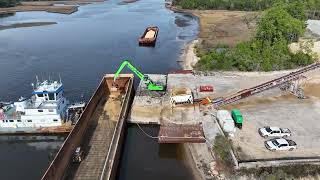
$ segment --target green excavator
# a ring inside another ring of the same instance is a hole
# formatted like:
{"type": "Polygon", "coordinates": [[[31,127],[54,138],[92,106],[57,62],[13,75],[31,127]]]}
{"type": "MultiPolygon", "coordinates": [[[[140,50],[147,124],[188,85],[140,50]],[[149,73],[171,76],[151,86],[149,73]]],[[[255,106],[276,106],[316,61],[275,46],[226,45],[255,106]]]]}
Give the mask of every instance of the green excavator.
{"type": "Polygon", "coordinates": [[[125,66],[126,66],[134,73],[139,77],[141,81],[143,81],[146,85],[148,90],[153,91],[161,91],[165,90],[165,86],[163,85],[158,85],[153,82],[148,75],[146,75],[141,72],[131,64],[128,60],[124,60],[121,64],[114,76],[114,83],[125,66]]]}

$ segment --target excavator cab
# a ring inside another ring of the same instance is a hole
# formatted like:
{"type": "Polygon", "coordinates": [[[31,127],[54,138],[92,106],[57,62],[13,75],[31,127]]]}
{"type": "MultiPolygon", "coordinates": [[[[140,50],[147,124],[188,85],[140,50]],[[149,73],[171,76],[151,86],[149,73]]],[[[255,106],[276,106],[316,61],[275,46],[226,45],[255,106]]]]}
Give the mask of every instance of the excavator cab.
{"type": "Polygon", "coordinates": [[[151,79],[150,79],[148,75],[144,75],[143,80],[145,83],[146,84],[153,83],[151,79]]]}
{"type": "Polygon", "coordinates": [[[164,90],[164,86],[155,84],[150,78],[148,75],[144,75],[144,76],[143,80],[146,85],[147,85],[147,89],[153,91],[162,91],[164,90]]]}

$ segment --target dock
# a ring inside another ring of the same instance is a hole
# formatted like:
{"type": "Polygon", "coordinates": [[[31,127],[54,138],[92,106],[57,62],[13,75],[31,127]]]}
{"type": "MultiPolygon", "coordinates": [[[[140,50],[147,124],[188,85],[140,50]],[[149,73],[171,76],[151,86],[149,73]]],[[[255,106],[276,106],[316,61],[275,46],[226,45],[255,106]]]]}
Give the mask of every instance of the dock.
{"type": "Polygon", "coordinates": [[[115,179],[116,171],[117,168],[124,136],[129,103],[131,98],[133,82],[133,74],[121,74],[116,82],[118,87],[117,91],[112,89],[113,75],[105,75],[100,83],[98,87],[75,126],[68,136],[57,154],[42,178],[43,180],[52,179],[89,179],[115,179]],[[84,152],[84,158],[80,164],[72,162],[73,155],[77,147],[81,147],[84,152]]]}
{"type": "Polygon", "coordinates": [[[205,143],[206,141],[205,137],[204,136],[203,128],[201,124],[187,125],[181,124],[175,125],[177,124],[172,124],[170,125],[161,125],[158,137],[158,142],[161,143],[205,143]]]}

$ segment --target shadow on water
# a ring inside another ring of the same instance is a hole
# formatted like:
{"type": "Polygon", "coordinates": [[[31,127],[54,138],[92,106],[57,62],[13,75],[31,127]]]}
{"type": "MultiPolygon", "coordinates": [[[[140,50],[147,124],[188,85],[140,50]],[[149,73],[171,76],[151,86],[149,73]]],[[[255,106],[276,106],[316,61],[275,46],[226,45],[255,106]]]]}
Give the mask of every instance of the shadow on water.
{"type": "Polygon", "coordinates": [[[190,23],[190,19],[183,18],[180,16],[176,16],[175,19],[175,23],[177,26],[178,27],[186,27],[192,25],[190,23]]]}
{"type": "Polygon", "coordinates": [[[14,13],[5,13],[1,14],[0,12],[0,18],[3,18],[13,16],[16,14],[14,13]]]}
{"type": "MultiPolygon", "coordinates": [[[[145,135],[136,125],[130,124],[128,127],[126,138],[124,143],[123,152],[118,170],[117,180],[147,180],[151,179],[154,180],[190,180],[194,179],[193,175],[191,170],[185,161],[185,153],[182,145],[176,144],[158,144],[157,139],[153,139],[145,135]]],[[[157,136],[159,130],[159,126],[153,125],[144,125],[142,127],[144,131],[153,136],[157,136]]]]}
{"type": "Polygon", "coordinates": [[[17,179],[39,179],[45,171],[45,168],[38,169],[37,171],[30,171],[31,167],[45,167],[52,161],[59,149],[62,144],[65,137],[57,136],[43,137],[39,136],[35,137],[29,137],[21,136],[17,137],[9,136],[0,136],[1,140],[0,147],[0,152],[1,170],[0,179],[6,180],[17,179]]]}

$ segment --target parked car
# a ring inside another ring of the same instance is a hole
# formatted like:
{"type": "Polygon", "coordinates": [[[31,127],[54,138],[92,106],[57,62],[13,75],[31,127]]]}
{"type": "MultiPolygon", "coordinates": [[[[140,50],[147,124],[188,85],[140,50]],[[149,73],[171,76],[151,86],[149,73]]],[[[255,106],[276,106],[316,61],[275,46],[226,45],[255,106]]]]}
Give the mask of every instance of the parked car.
{"type": "Polygon", "coordinates": [[[291,131],[287,128],[272,127],[266,126],[267,127],[260,128],[258,131],[261,136],[265,138],[270,137],[287,137],[291,136],[291,131]]]}
{"type": "Polygon", "coordinates": [[[290,140],[282,138],[277,138],[275,139],[270,140],[266,141],[265,142],[265,146],[268,150],[275,151],[287,150],[291,151],[297,148],[297,144],[292,140],[290,140]]]}

